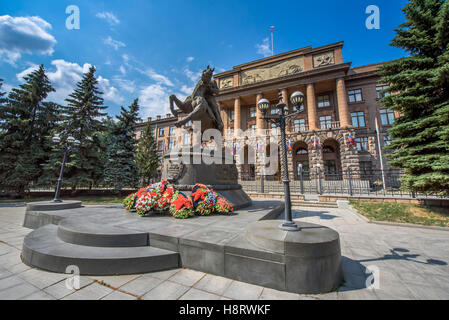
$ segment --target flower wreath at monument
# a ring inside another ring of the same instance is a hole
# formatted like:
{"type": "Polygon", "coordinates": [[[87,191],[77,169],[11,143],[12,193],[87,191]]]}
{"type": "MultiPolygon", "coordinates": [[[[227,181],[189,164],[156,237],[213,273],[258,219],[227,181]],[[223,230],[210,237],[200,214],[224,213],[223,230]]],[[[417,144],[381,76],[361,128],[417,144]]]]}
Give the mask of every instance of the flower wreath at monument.
{"type": "Polygon", "coordinates": [[[193,216],[194,214],[193,204],[190,198],[186,196],[186,195],[179,191],[176,191],[172,197],[172,201],[169,208],[170,213],[172,214],[174,218],[183,219],[185,219],[193,216]]]}
{"type": "Polygon", "coordinates": [[[192,196],[193,205],[196,214],[201,215],[209,215],[213,212],[216,200],[218,196],[213,190],[202,184],[196,184],[192,189],[191,198],[192,196]]]}
{"type": "Polygon", "coordinates": [[[196,184],[192,189],[191,196],[187,196],[170,185],[164,180],[160,180],[162,181],[140,189],[137,192],[126,197],[123,201],[124,206],[126,210],[135,210],[139,215],[143,215],[151,211],[160,212],[169,211],[174,218],[185,219],[197,214],[202,216],[214,213],[225,214],[233,211],[233,205],[225,198],[220,196],[212,189],[203,184],[196,184]]]}

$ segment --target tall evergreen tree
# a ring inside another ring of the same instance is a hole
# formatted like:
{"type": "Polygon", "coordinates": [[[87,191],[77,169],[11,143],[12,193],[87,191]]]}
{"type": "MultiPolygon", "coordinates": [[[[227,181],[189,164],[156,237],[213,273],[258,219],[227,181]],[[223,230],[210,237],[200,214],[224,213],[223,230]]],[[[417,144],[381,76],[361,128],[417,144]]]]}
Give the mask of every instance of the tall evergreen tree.
{"type": "Polygon", "coordinates": [[[139,110],[138,99],[135,99],[133,103],[130,105],[128,110],[122,107],[120,115],[117,116],[118,121],[114,125],[110,136],[111,138],[108,149],[105,170],[105,183],[114,186],[114,190],[120,190],[124,187],[137,187],[139,178],[137,172],[137,167],[135,159],[136,144],[137,142],[134,131],[135,126],[139,119],[138,114],[139,110]]]}
{"type": "Polygon", "coordinates": [[[43,64],[37,69],[24,77],[25,83],[14,89],[9,93],[7,102],[0,110],[0,180],[4,187],[23,195],[25,189],[35,182],[42,173],[42,164],[48,159],[48,155],[51,148],[49,137],[53,128],[59,120],[60,105],[50,102],[44,102],[50,92],[55,91],[47,78],[43,64]]]}
{"type": "Polygon", "coordinates": [[[157,168],[159,167],[160,161],[157,151],[157,147],[156,142],[153,135],[153,131],[149,122],[145,127],[139,140],[137,148],[136,157],[137,164],[138,168],[138,175],[144,182],[148,184],[151,177],[155,177],[157,173],[157,168]]]}
{"type": "Polygon", "coordinates": [[[87,185],[92,186],[100,182],[103,178],[104,165],[102,155],[105,151],[104,146],[101,142],[101,132],[105,129],[100,119],[107,114],[101,112],[108,107],[103,106],[102,92],[98,88],[98,81],[95,77],[95,67],[91,66],[89,70],[77,84],[76,87],[66,100],[68,104],[66,108],[65,136],[71,135],[76,139],[80,141],[80,146],[72,150],[69,160],[67,164],[68,170],[66,182],[74,188],[80,185],[87,185]]]}
{"type": "Polygon", "coordinates": [[[442,193],[449,194],[449,13],[449,2],[445,0],[412,0],[403,8],[407,21],[395,29],[396,35],[390,45],[405,49],[410,55],[386,64],[381,69],[380,73],[382,77],[381,82],[391,84],[387,91],[392,94],[382,99],[381,103],[388,108],[398,110],[401,115],[395,122],[389,132],[392,139],[389,148],[392,152],[389,156],[391,165],[400,168],[404,168],[406,174],[402,181],[406,188],[413,191],[442,193]]]}

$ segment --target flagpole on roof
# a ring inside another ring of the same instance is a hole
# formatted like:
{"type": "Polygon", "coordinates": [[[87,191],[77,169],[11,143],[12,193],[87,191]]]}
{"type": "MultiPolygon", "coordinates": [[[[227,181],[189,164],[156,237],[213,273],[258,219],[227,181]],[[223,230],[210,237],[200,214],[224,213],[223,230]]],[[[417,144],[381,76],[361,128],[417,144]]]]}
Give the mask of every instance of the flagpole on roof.
{"type": "Polygon", "coordinates": [[[270,28],[271,34],[272,50],[272,57],[274,54],[274,43],[273,32],[274,26],[271,26],[270,28]]]}

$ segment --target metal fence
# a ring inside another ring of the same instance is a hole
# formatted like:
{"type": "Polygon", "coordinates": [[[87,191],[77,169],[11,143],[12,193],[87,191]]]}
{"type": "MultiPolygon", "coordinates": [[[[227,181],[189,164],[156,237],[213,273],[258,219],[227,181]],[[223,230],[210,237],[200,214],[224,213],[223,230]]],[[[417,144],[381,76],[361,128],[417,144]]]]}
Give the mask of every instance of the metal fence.
{"type": "MultiPolygon", "coordinates": [[[[290,180],[290,189],[293,194],[323,194],[338,195],[361,196],[382,196],[405,197],[430,196],[426,194],[416,194],[411,192],[405,191],[401,188],[401,178],[404,173],[400,170],[388,170],[384,171],[376,170],[348,170],[340,172],[326,172],[322,170],[318,170],[315,172],[308,172],[300,173],[290,180]]],[[[279,176],[263,177],[253,177],[252,182],[247,179],[239,181],[245,191],[252,193],[283,193],[284,191],[282,180],[279,176]]]]}

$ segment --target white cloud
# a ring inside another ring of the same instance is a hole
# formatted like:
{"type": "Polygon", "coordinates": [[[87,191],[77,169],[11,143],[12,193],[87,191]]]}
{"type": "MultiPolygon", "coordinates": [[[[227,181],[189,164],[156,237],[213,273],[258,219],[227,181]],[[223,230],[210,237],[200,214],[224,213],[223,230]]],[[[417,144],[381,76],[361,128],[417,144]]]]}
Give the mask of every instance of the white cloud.
{"type": "Polygon", "coordinates": [[[123,76],[124,75],[126,74],[126,71],[123,65],[121,65],[119,69],[123,76]]]}
{"type": "Polygon", "coordinates": [[[113,78],[113,80],[120,88],[121,89],[126,91],[132,93],[135,91],[135,82],[131,80],[118,78],[113,78]]]}
{"type": "Polygon", "coordinates": [[[57,41],[48,31],[53,27],[47,22],[38,16],[28,17],[12,17],[8,15],[5,15],[0,17],[0,58],[13,65],[20,58],[23,53],[31,54],[36,53],[41,54],[52,55],[54,51],[53,48],[57,41]]]}
{"type": "Polygon", "coordinates": [[[2,83],[2,85],[0,89],[1,92],[6,92],[6,93],[3,97],[5,98],[9,93],[12,89],[14,87],[6,83],[2,83]]]}
{"type": "Polygon", "coordinates": [[[190,56],[191,57],[187,57],[186,60],[188,62],[192,62],[194,59],[194,57],[190,56]]]}
{"type": "Polygon", "coordinates": [[[120,23],[120,21],[113,13],[109,12],[100,12],[96,14],[96,17],[108,21],[106,22],[112,26],[116,25],[120,23]]]}
{"type": "Polygon", "coordinates": [[[98,81],[99,88],[103,93],[103,99],[107,101],[111,101],[116,103],[118,104],[124,102],[125,99],[120,95],[119,91],[115,87],[111,85],[109,80],[100,76],[99,75],[97,79],[98,81]]]}
{"type": "Polygon", "coordinates": [[[194,89],[193,85],[192,87],[185,86],[187,85],[182,85],[181,89],[180,89],[182,93],[185,93],[187,95],[191,95],[194,89]]]}
{"type": "Polygon", "coordinates": [[[260,54],[266,57],[270,56],[272,53],[269,43],[269,39],[268,37],[262,40],[264,41],[260,44],[256,44],[257,52],[257,54],[260,54]]]}
{"type": "Polygon", "coordinates": [[[202,70],[200,70],[196,72],[194,72],[187,68],[184,68],[184,73],[191,81],[196,82],[199,80],[202,74],[202,70]]]}
{"type": "Polygon", "coordinates": [[[128,63],[130,59],[129,56],[127,54],[123,54],[122,57],[125,64],[129,64],[128,63]]]}
{"type": "Polygon", "coordinates": [[[142,108],[141,109],[142,116],[145,118],[151,116],[169,113],[169,97],[170,93],[164,87],[159,84],[153,84],[143,88],[140,92],[139,101],[142,108]]]}
{"type": "Polygon", "coordinates": [[[121,47],[126,47],[125,43],[122,42],[117,40],[112,39],[111,36],[108,36],[108,38],[104,39],[104,43],[112,47],[116,50],[117,50],[121,47]]]}
{"type": "MultiPolygon", "coordinates": [[[[84,63],[82,67],[79,64],[66,61],[62,59],[54,60],[50,63],[56,68],[54,71],[46,70],[47,75],[56,91],[49,94],[48,99],[57,103],[66,104],[65,100],[73,91],[77,82],[81,80],[84,72],[85,74],[92,65],[88,63],[84,63]]],[[[104,92],[103,99],[119,103],[125,99],[121,96],[120,97],[118,90],[110,84],[109,80],[97,75],[100,90],[104,92]]],[[[37,65],[33,65],[17,74],[16,76],[21,82],[24,76],[39,67],[37,65]]]]}
{"type": "Polygon", "coordinates": [[[150,68],[146,70],[145,71],[138,68],[135,68],[136,70],[142,74],[146,75],[153,80],[157,82],[157,84],[163,84],[163,85],[172,87],[173,85],[172,81],[165,76],[157,73],[152,69],[150,68]]]}
{"type": "Polygon", "coordinates": [[[31,66],[21,72],[17,74],[16,73],[16,77],[19,81],[23,81],[24,76],[25,76],[35,70],[40,66],[33,64],[31,66]]]}

